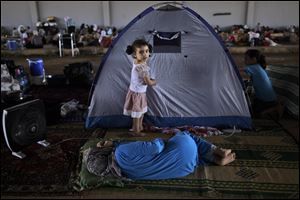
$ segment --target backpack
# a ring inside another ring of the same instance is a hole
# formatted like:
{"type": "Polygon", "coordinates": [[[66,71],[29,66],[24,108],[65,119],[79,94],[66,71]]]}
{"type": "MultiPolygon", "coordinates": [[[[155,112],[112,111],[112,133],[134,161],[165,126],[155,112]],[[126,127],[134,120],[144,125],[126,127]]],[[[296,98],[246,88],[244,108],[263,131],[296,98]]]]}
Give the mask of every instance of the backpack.
{"type": "Polygon", "coordinates": [[[68,65],[64,67],[64,74],[66,78],[67,84],[71,85],[82,86],[91,86],[92,83],[94,78],[93,75],[94,73],[93,68],[91,62],[87,61],[88,62],[83,62],[73,63],[68,65]]]}

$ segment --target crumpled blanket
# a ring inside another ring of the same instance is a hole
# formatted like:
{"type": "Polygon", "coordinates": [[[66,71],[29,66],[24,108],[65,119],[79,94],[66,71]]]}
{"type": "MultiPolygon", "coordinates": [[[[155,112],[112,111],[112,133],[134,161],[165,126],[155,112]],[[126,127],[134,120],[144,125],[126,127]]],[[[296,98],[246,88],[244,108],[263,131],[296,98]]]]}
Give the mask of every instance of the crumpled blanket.
{"type": "Polygon", "coordinates": [[[214,127],[196,126],[186,126],[172,127],[168,127],[162,128],[144,124],[145,130],[145,131],[156,132],[160,132],[166,134],[175,135],[176,132],[181,131],[188,131],[193,134],[204,138],[214,135],[222,135],[223,133],[223,132],[214,127]]]}

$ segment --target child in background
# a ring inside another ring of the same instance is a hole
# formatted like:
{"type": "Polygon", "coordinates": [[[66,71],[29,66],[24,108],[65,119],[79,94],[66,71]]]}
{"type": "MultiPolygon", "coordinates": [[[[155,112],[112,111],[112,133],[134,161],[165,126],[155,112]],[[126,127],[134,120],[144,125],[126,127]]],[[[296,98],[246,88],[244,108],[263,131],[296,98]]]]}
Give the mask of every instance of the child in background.
{"type": "Polygon", "coordinates": [[[250,77],[255,92],[255,96],[253,106],[253,114],[255,118],[259,113],[268,108],[275,106],[277,103],[277,96],[272,86],[271,80],[269,78],[266,71],[265,70],[267,65],[266,64],[265,56],[261,54],[259,50],[254,49],[250,49],[246,51],[245,56],[245,61],[246,67],[244,71],[250,77]]]}
{"type": "Polygon", "coordinates": [[[137,136],[144,136],[145,134],[140,132],[143,130],[143,125],[142,125],[144,113],[148,112],[147,111],[147,103],[146,94],[147,86],[153,86],[157,83],[155,80],[150,78],[150,74],[149,73],[150,69],[148,65],[147,66],[147,61],[152,50],[152,46],[142,39],[139,39],[134,41],[132,45],[127,47],[126,53],[134,58],[133,66],[131,73],[131,79],[129,89],[126,98],[124,106],[124,110],[123,114],[131,116],[133,119],[133,123],[130,135],[137,136]]]}

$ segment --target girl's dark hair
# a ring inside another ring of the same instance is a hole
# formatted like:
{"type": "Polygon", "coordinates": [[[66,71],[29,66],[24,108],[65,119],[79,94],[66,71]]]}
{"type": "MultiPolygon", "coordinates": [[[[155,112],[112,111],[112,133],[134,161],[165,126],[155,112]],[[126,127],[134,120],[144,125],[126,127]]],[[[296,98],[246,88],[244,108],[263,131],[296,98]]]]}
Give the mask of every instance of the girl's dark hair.
{"type": "Polygon", "coordinates": [[[132,45],[128,45],[126,51],[127,54],[130,55],[134,53],[137,47],[138,48],[139,48],[143,46],[148,46],[150,54],[151,52],[152,54],[152,45],[146,42],[146,41],[142,39],[138,39],[134,41],[132,45]]]}
{"type": "Polygon", "coordinates": [[[246,51],[245,55],[249,57],[250,58],[255,58],[258,64],[259,63],[263,69],[266,69],[267,65],[265,56],[262,54],[261,53],[259,50],[255,49],[250,49],[246,51]]]}

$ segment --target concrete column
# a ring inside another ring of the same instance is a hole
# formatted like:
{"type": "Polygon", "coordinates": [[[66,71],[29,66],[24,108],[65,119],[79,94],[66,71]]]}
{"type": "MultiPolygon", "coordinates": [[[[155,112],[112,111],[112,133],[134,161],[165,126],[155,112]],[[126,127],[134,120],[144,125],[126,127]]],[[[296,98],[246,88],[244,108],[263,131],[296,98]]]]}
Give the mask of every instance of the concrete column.
{"type": "Polygon", "coordinates": [[[247,1],[247,5],[246,12],[247,10],[246,19],[246,23],[244,24],[247,24],[250,28],[254,28],[255,26],[254,22],[255,10],[255,1],[247,1]]]}
{"type": "Polygon", "coordinates": [[[110,8],[110,2],[108,1],[102,1],[103,18],[104,27],[105,26],[111,26],[110,11],[111,13],[110,8]]]}
{"type": "Polygon", "coordinates": [[[38,9],[37,5],[37,1],[27,1],[29,6],[31,18],[32,26],[31,24],[32,28],[36,29],[34,28],[36,28],[36,22],[39,21],[38,9]]]}

